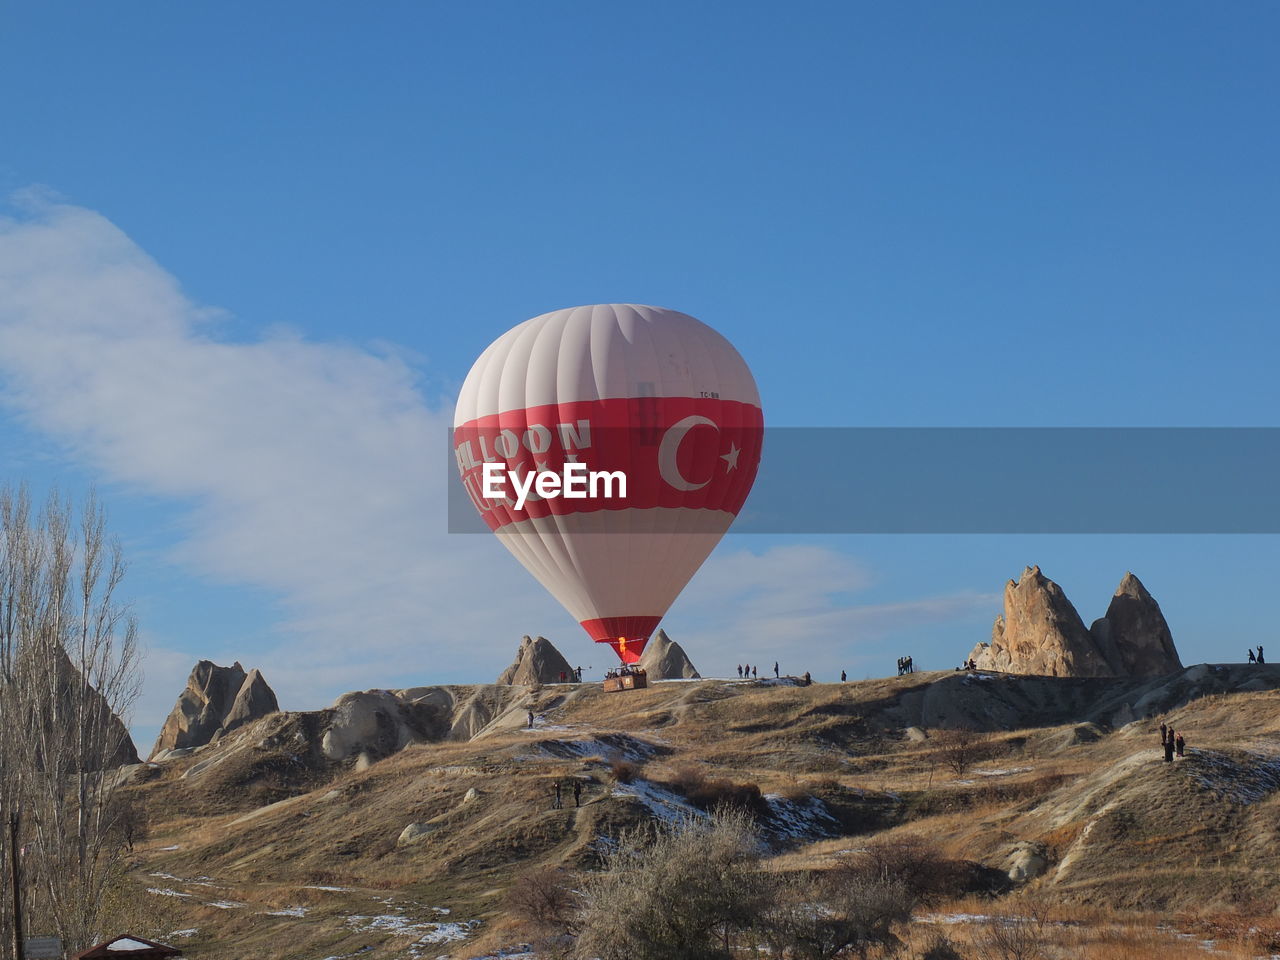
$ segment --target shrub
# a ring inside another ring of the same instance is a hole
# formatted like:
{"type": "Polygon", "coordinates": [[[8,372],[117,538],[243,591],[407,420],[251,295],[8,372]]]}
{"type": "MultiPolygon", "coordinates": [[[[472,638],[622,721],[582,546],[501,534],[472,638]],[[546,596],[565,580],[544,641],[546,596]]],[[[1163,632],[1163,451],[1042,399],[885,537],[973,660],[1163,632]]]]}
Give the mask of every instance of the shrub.
{"type": "Polygon", "coordinates": [[[708,778],[698,767],[687,765],[677,769],[668,785],[685,796],[690,803],[702,810],[736,809],[757,817],[768,813],[768,807],[757,784],[749,783],[738,784],[728,780],[708,778]]]}
{"type": "Polygon", "coordinates": [[[917,837],[904,837],[872,842],[864,851],[852,855],[841,864],[839,871],[849,876],[875,878],[900,884],[913,903],[927,904],[962,894],[966,886],[966,865],[962,862],[946,858],[934,844],[917,837]]]}
{"type": "Polygon", "coordinates": [[[921,954],[921,960],[963,960],[963,956],[958,951],[953,943],[944,933],[934,931],[921,954]]]}
{"type": "Polygon", "coordinates": [[[529,933],[536,937],[553,937],[576,934],[576,913],[580,906],[579,897],[574,888],[573,877],[566,871],[544,866],[521,875],[507,891],[507,905],[512,916],[524,926],[529,933]]]}
{"type": "Polygon", "coordinates": [[[769,884],[757,868],[761,850],[747,817],[737,812],[720,812],[707,821],[685,821],[623,834],[615,851],[608,855],[603,872],[584,877],[574,957],[608,960],[719,960],[732,956],[735,945],[754,946],[754,937],[745,936],[772,899],[769,884]]]}
{"type": "Polygon", "coordinates": [[[936,755],[940,761],[953,770],[957,777],[963,776],[973,765],[989,757],[993,751],[989,735],[971,730],[961,728],[935,731],[932,736],[933,741],[937,744],[936,755]]]}
{"type": "Polygon", "coordinates": [[[871,948],[878,947],[887,955],[892,955],[902,943],[893,932],[894,926],[910,921],[912,905],[907,890],[901,882],[869,875],[853,877],[829,871],[775,877],[773,902],[761,917],[759,931],[773,955],[801,960],[830,960],[845,956],[865,956],[871,948]]]}
{"type": "Polygon", "coordinates": [[[625,784],[629,784],[639,777],[641,770],[640,764],[620,756],[614,756],[610,762],[610,772],[616,782],[625,784]]]}

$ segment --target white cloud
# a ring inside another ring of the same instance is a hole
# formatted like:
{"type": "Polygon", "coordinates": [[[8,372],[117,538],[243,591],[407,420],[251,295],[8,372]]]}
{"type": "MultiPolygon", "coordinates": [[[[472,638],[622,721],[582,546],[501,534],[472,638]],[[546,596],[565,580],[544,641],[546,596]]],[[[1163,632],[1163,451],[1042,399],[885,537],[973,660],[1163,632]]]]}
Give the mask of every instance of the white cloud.
{"type": "Polygon", "coordinates": [[[794,544],[770,547],[758,553],[744,548],[721,550],[692,580],[689,588],[674,607],[666,623],[699,666],[714,674],[731,673],[735,663],[744,662],[771,667],[775,660],[794,674],[808,670],[827,679],[858,664],[878,664],[881,672],[899,656],[885,646],[918,628],[964,621],[998,608],[999,595],[966,592],[887,603],[858,602],[846,595],[876,586],[869,567],[855,558],[819,545],[794,544]]]}
{"type": "MultiPolygon", "coordinates": [[[[488,675],[513,647],[522,622],[545,621],[556,609],[487,536],[445,536],[442,507],[448,411],[429,409],[416,389],[413,371],[395,356],[279,335],[253,343],[222,343],[211,335],[211,312],[186,301],[176,282],[116,227],[90,210],[44,203],[22,218],[0,220],[0,373],[5,401],[32,427],[52,436],[110,481],[190,503],[189,532],[173,556],[192,569],[225,582],[252,584],[280,595],[287,615],[278,646],[253,655],[286,699],[310,705],[357,685],[439,677],[446,649],[455,667],[488,675]]],[[[164,647],[180,646],[181,638],[163,638],[164,647]]]]}
{"type": "MultiPolygon", "coordinates": [[[[411,367],[392,352],[310,341],[280,332],[254,343],[217,339],[217,312],[189,302],[177,282],[108,220],[90,210],[41,200],[15,218],[0,218],[0,398],[25,424],[62,444],[70,456],[113,484],[183,504],[188,526],[171,555],[191,571],[218,581],[266,589],[282,600],[273,646],[243,651],[230,641],[221,652],[262,668],[286,706],[315,707],[360,686],[488,679],[506,664],[522,632],[544,632],[571,648],[586,642],[566,615],[492,538],[445,533],[443,448],[451,413],[425,403],[411,367]]],[[[758,553],[721,549],[676,609],[692,653],[733,663],[733,648],[760,652],[843,636],[874,637],[889,625],[943,619],[969,609],[973,597],[940,598],[894,607],[851,607],[845,594],[868,585],[871,574],[858,562],[831,549],[797,544],[758,553]]],[[[193,661],[213,651],[184,651],[182,637],[154,637],[149,680],[136,720],[147,735],[161,722],[193,661]]]]}

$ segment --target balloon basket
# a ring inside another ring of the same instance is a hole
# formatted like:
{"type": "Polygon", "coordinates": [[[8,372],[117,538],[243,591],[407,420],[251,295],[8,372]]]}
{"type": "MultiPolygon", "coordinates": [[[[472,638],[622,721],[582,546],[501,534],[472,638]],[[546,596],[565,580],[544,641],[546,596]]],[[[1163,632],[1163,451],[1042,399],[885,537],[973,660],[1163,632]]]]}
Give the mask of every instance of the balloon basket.
{"type": "Polygon", "coordinates": [[[603,682],[603,686],[606,693],[643,689],[647,687],[647,676],[643,673],[634,673],[622,674],[606,678],[603,682]]]}

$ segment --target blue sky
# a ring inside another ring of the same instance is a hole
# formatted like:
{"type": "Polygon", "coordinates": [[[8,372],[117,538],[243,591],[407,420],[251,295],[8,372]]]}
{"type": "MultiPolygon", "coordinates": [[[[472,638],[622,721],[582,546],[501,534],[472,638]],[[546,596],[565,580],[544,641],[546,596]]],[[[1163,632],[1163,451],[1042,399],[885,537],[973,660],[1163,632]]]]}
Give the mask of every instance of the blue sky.
{"type": "MultiPolygon", "coordinates": [[[[341,4],[6,4],[0,20],[0,194],[10,198],[0,239],[0,432],[7,478],[101,488],[134,564],[128,583],[153,652],[135,730],[149,739],[198,656],[262,666],[288,707],[317,707],[351,687],[489,679],[509,660],[521,633],[543,633],[594,665],[581,632],[496,545],[442,535],[437,441],[462,378],[482,347],[522,318],[597,300],[654,303],[691,312],[728,335],[753,367],[771,425],[1275,425],[1280,189],[1275,101],[1280,73],[1280,9],[1266,3],[984,4],[341,4]]],[[[1125,569],[1134,569],[1163,604],[1186,661],[1220,659],[1266,639],[1278,548],[1274,537],[831,537],[730,537],[670,614],[666,626],[709,672],[756,659],[824,673],[881,674],[904,651],[926,666],[949,666],[989,632],[1003,581],[1034,562],[1062,584],[1087,621],[1100,614],[1125,569]]]]}

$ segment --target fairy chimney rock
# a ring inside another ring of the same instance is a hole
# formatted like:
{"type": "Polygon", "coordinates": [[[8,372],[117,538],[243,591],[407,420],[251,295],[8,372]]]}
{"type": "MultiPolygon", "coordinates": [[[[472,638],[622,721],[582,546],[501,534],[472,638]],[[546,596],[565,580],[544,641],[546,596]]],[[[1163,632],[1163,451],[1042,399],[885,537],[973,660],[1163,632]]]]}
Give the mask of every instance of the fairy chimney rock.
{"type": "Polygon", "coordinates": [[[670,639],[664,630],[659,629],[646,646],[639,663],[650,679],[658,680],[667,679],[700,679],[700,675],[681,646],[670,639]]]}
{"type": "Polygon", "coordinates": [[[1095,641],[1108,657],[1120,676],[1155,677],[1179,671],[1182,667],[1169,627],[1157,602],[1132,572],[1126,572],[1111,600],[1105,615],[1094,622],[1090,629],[1095,641]]]}
{"type": "Polygon", "coordinates": [[[198,747],[245,724],[279,710],[277,698],[257,668],[246,673],[239,662],[226,668],[207,660],[200,660],[188,678],[187,685],[167,718],[151,754],[152,758],[167,750],[198,747]]]}
{"type": "Polygon", "coordinates": [[[543,637],[532,638],[526,635],[522,639],[514,661],[499,677],[496,683],[506,685],[552,683],[575,679],[576,675],[568,662],[549,640],[543,637]]]}
{"type": "Polygon", "coordinates": [[[1038,566],[1026,567],[1018,581],[1008,580],[1004,593],[1004,614],[995,621],[990,644],[979,644],[970,654],[980,668],[1022,674],[1074,677],[1115,676],[1116,672],[1074,607],[1057,584],[1043,575],[1038,566]]]}

